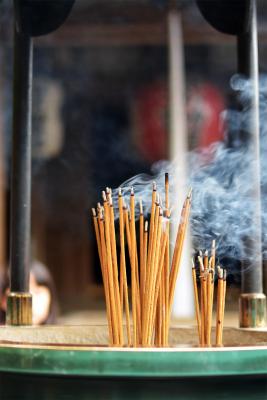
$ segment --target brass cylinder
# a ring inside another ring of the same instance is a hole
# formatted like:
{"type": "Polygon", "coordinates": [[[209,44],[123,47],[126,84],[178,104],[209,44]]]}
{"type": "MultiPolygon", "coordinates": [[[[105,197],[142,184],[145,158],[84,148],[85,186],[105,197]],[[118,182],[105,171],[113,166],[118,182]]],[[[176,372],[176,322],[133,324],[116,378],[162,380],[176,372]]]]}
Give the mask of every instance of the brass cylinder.
{"type": "Polygon", "coordinates": [[[241,328],[260,328],[266,326],[266,296],[261,293],[244,293],[240,295],[239,302],[239,323],[241,328]]]}
{"type": "Polygon", "coordinates": [[[32,325],[32,296],[30,293],[22,292],[11,292],[8,296],[7,300],[7,304],[6,325],[32,325]]]}

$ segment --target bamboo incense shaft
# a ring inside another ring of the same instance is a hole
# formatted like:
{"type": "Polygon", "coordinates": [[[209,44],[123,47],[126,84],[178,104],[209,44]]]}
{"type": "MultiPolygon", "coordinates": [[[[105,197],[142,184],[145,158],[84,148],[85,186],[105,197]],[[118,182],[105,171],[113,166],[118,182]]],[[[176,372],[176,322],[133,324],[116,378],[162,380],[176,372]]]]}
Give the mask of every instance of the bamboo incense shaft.
{"type": "MultiPolygon", "coordinates": [[[[208,305],[209,307],[208,292],[208,266],[209,262],[208,255],[208,250],[205,250],[203,259],[204,271],[205,278],[203,283],[205,288],[204,297],[205,316],[205,342],[207,346],[207,331],[209,315],[208,305]]],[[[209,293],[210,295],[210,291],[209,289],[209,293]]]]}
{"type": "Polygon", "coordinates": [[[208,271],[207,280],[207,308],[206,325],[207,329],[206,334],[206,344],[209,348],[211,345],[211,335],[212,315],[212,298],[211,294],[212,288],[212,270],[210,270],[208,271]]]}
{"type": "MultiPolygon", "coordinates": [[[[164,263],[165,250],[166,248],[168,236],[169,220],[168,220],[166,224],[165,231],[163,234],[163,237],[161,242],[161,246],[162,250],[160,255],[158,271],[157,273],[155,287],[154,306],[152,309],[152,318],[151,323],[153,328],[154,320],[155,322],[156,307],[155,305],[158,297],[160,285],[160,278],[162,274],[164,263]]],[[[151,335],[151,330],[150,333],[151,335]]]]}
{"type": "Polygon", "coordinates": [[[215,272],[216,254],[216,244],[215,240],[212,241],[211,254],[211,265],[210,265],[212,272],[211,292],[211,308],[212,306],[210,318],[212,323],[213,308],[214,294],[214,284],[215,272]]]}
{"type": "Polygon", "coordinates": [[[223,304],[224,290],[223,271],[219,266],[218,269],[218,281],[217,302],[217,308],[216,329],[216,344],[217,348],[222,346],[222,337],[221,332],[223,321],[222,322],[223,314],[223,304]]]}
{"type": "Polygon", "coordinates": [[[123,200],[121,190],[119,190],[118,202],[119,208],[119,215],[120,237],[120,257],[121,267],[120,271],[122,286],[120,289],[121,297],[121,301],[122,312],[123,314],[123,296],[124,294],[125,306],[126,326],[127,332],[128,344],[130,347],[132,343],[131,338],[130,314],[129,304],[127,279],[126,270],[125,249],[124,230],[125,232],[124,225],[123,200]]]}
{"type": "Polygon", "coordinates": [[[133,189],[132,187],[130,198],[130,211],[131,215],[130,226],[131,247],[130,252],[131,274],[132,299],[132,304],[133,326],[133,343],[134,347],[137,347],[139,340],[138,341],[137,320],[137,298],[136,275],[136,243],[135,220],[135,202],[133,189]]]}
{"type": "Polygon", "coordinates": [[[142,276],[143,283],[143,287],[144,289],[142,295],[142,322],[143,324],[143,319],[145,304],[145,294],[147,271],[147,263],[148,237],[148,221],[145,221],[144,230],[144,236],[143,255],[143,278],[142,276]]]}
{"type": "Polygon", "coordinates": [[[194,262],[193,260],[192,273],[193,285],[194,293],[195,311],[197,322],[198,331],[199,339],[199,343],[201,343],[201,320],[199,304],[199,300],[197,282],[196,271],[194,262]]]}
{"type": "MultiPolygon", "coordinates": [[[[148,311],[149,315],[148,320],[148,328],[147,332],[148,336],[147,341],[148,339],[148,344],[151,344],[151,340],[153,331],[153,313],[154,307],[156,307],[157,302],[155,290],[156,282],[157,277],[158,273],[160,257],[161,233],[162,233],[162,220],[163,216],[162,214],[162,210],[159,205],[158,221],[155,224],[155,229],[157,225],[155,252],[155,256],[152,263],[151,268],[151,293],[150,291],[151,296],[149,298],[149,307],[148,311]]],[[[159,277],[159,283],[160,281],[160,275],[159,277]]]]}
{"type": "Polygon", "coordinates": [[[164,329],[165,331],[163,337],[163,345],[166,346],[168,345],[168,334],[169,308],[169,279],[170,251],[170,243],[169,245],[170,229],[168,224],[168,229],[166,242],[165,257],[163,276],[165,291],[164,296],[165,294],[164,303],[164,314],[165,312],[164,319],[164,329]]]}
{"type": "Polygon", "coordinates": [[[150,276],[150,269],[149,267],[151,263],[152,253],[153,255],[152,250],[154,234],[155,213],[156,209],[156,205],[157,191],[155,181],[153,184],[152,196],[151,211],[150,220],[149,231],[148,254],[148,261],[147,278],[147,282],[149,282],[150,276]]]}
{"type": "Polygon", "coordinates": [[[159,318],[158,322],[159,336],[159,342],[158,346],[162,346],[163,340],[163,331],[162,333],[163,327],[164,317],[163,317],[165,305],[164,307],[164,301],[165,293],[164,291],[165,287],[163,283],[164,283],[162,279],[163,275],[163,271],[161,271],[160,278],[159,277],[160,283],[158,301],[158,308],[159,318]]]}
{"type": "Polygon", "coordinates": [[[112,345],[113,344],[113,340],[112,325],[110,311],[110,305],[108,287],[107,278],[104,265],[105,259],[104,253],[103,255],[102,252],[101,243],[100,232],[98,222],[98,218],[96,212],[96,211],[93,207],[92,210],[94,225],[97,243],[97,245],[99,256],[100,262],[103,281],[104,291],[107,309],[107,316],[109,332],[110,343],[108,344],[112,345]]]}
{"type": "Polygon", "coordinates": [[[131,245],[131,257],[135,257],[134,266],[132,277],[132,285],[134,280],[135,300],[135,304],[134,304],[136,311],[136,345],[140,344],[141,340],[142,333],[141,322],[141,315],[140,292],[139,278],[138,263],[138,258],[136,238],[135,215],[135,199],[134,190],[132,186],[131,190],[130,201],[130,210],[131,216],[130,223],[131,245]]]}
{"type": "Polygon", "coordinates": [[[209,260],[208,257],[208,250],[205,250],[203,259],[203,263],[205,271],[209,270],[208,269],[209,260]]]}
{"type": "Polygon", "coordinates": [[[95,208],[92,208],[93,221],[94,225],[95,232],[97,245],[98,251],[101,267],[101,269],[103,265],[101,249],[100,235],[99,231],[98,222],[97,216],[95,208]]]}
{"type": "Polygon", "coordinates": [[[129,214],[127,206],[124,203],[123,209],[126,232],[126,235],[128,248],[129,258],[131,257],[131,238],[130,229],[129,214]]]}
{"type": "Polygon", "coordinates": [[[113,329],[114,345],[120,345],[119,329],[118,324],[118,312],[121,312],[118,309],[118,304],[116,301],[114,278],[112,260],[111,245],[110,240],[110,226],[109,207],[107,201],[105,192],[103,192],[103,198],[105,217],[105,225],[104,223],[105,228],[106,250],[107,264],[108,278],[110,293],[111,306],[111,310],[113,325],[113,329]]]}
{"type": "Polygon", "coordinates": [[[111,304],[110,285],[108,277],[107,262],[106,248],[105,243],[104,222],[102,210],[100,211],[99,220],[100,241],[101,245],[101,254],[102,263],[103,268],[102,269],[102,273],[104,288],[107,312],[107,316],[109,331],[109,344],[112,345],[117,344],[116,341],[116,336],[114,332],[115,321],[113,321],[112,307],[111,304]]]}
{"type": "Polygon", "coordinates": [[[227,274],[225,269],[223,272],[223,285],[222,292],[221,309],[221,320],[222,320],[219,331],[219,341],[223,346],[223,334],[224,316],[225,309],[226,291],[226,278],[227,274]]]}
{"type": "Polygon", "coordinates": [[[139,228],[139,234],[140,246],[139,250],[140,268],[140,294],[141,314],[141,319],[142,317],[143,302],[145,286],[144,288],[145,281],[144,278],[145,273],[144,270],[144,218],[143,211],[142,200],[140,200],[140,207],[139,228]]]}
{"type": "MultiPolygon", "coordinates": [[[[139,286],[138,275],[136,272],[135,277],[136,298],[137,324],[138,322],[138,334],[141,338],[141,319],[140,298],[140,293],[139,286]]],[[[129,213],[127,208],[124,204],[123,211],[124,209],[124,214],[126,230],[128,248],[129,254],[130,262],[131,264],[131,255],[132,243],[131,234],[130,230],[131,218],[129,218],[129,213]]],[[[138,259],[137,252],[136,251],[136,266],[138,269],[138,264],[137,257],[138,259]]],[[[131,279],[133,279],[132,272],[131,273],[131,279]]]]}
{"type": "Polygon", "coordinates": [[[119,336],[120,344],[123,345],[124,338],[123,337],[122,311],[120,297],[119,285],[118,276],[118,269],[117,254],[116,243],[115,224],[114,211],[111,190],[109,189],[109,205],[110,227],[110,233],[111,245],[112,261],[114,278],[115,298],[117,305],[118,324],[119,336]]]}
{"type": "Polygon", "coordinates": [[[200,277],[201,295],[200,294],[201,300],[201,346],[204,347],[205,345],[205,321],[206,323],[205,314],[205,301],[204,299],[205,295],[204,278],[205,280],[204,274],[204,270],[203,265],[204,264],[200,265],[201,271],[200,277]]]}
{"type": "MultiPolygon", "coordinates": [[[[148,260],[147,276],[146,285],[146,292],[147,294],[145,302],[144,313],[143,325],[142,340],[144,345],[148,345],[149,325],[149,319],[151,306],[152,302],[153,282],[153,273],[155,269],[155,263],[154,261],[156,256],[157,244],[158,224],[159,218],[160,208],[159,204],[156,204],[154,219],[153,226],[153,232],[150,232],[150,236],[152,233],[152,237],[148,237],[151,244],[151,256],[148,260]]],[[[152,219],[152,213],[151,216],[152,219]]]]}
{"type": "MultiPolygon", "coordinates": [[[[163,295],[164,295],[164,305],[163,303],[164,310],[164,314],[163,316],[164,320],[163,327],[164,331],[163,336],[163,346],[168,346],[168,327],[169,305],[169,276],[170,270],[169,272],[170,256],[170,246],[169,242],[170,228],[168,223],[166,227],[167,231],[167,239],[165,253],[165,259],[163,275],[163,279],[164,283],[163,287],[165,288],[163,295]]],[[[165,205],[166,211],[165,215],[169,220],[170,216],[169,191],[169,175],[167,172],[165,175],[165,205]]]]}

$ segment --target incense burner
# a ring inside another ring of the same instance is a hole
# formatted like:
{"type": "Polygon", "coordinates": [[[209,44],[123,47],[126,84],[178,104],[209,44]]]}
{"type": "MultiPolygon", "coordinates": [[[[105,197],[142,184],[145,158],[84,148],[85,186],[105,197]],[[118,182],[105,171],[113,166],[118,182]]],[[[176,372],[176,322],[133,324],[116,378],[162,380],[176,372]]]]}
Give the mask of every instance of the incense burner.
{"type": "Polygon", "coordinates": [[[208,399],[214,398],[215,393],[227,399],[263,399],[266,394],[267,364],[267,329],[254,330],[248,329],[225,328],[224,336],[225,348],[197,348],[198,336],[196,327],[171,327],[170,332],[170,348],[123,348],[107,347],[108,339],[108,326],[57,326],[35,327],[0,327],[0,374],[1,384],[0,393],[7,396],[6,398],[33,399],[38,391],[42,390],[42,399],[95,399],[100,397],[120,399],[134,398],[158,399],[163,397],[176,398],[178,394],[183,394],[182,398],[197,399],[200,392],[208,399]]]}

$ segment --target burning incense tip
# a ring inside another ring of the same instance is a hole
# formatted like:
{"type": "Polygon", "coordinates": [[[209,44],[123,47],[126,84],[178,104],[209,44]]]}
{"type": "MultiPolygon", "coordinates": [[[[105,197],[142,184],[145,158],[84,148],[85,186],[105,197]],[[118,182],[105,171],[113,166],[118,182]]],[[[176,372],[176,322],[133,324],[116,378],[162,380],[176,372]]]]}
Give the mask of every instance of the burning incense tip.
{"type": "Polygon", "coordinates": [[[122,190],[120,186],[118,190],[118,194],[121,198],[122,194],[122,190]]]}
{"type": "Polygon", "coordinates": [[[215,249],[216,245],[216,241],[214,240],[212,240],[212,249],[215,249]]]}
{"type": "Polygon", "coordinates": [[[223,279],[223,275],[224,275],[223,269],[219,266],[217,267],[218,277],[219,279],[223,279]]]}
{"type": "Polygon", "coordinates": [[[208,257],[208,250],[205,250],[204,255],[206,257],[208,257]]]}
{"type": "Polygon", "coordinates": [[[145,221],[144,229],[146,233],[148,230],[148,221],[145,221]]]}
{"type": "Polygon", "coordinates": [[[192,264],[192,268],[195,269],[195,262],[193,257],[191,260],[192,264]]]}
{"type": "Polygon", "coordinates": [[[153,186],[153,191],[156,191],[157,189],[157,185],[155,181],[154,180],[152,184],[153,186]]]}
{"type": "Polygon", "coordinates": [[[169,174],[167,173],[165,173],[165,184],[168,184],[169,182],[169,174]]]}
{"type": "Polygon", "coordinates": [[[223,273],[223,279],[226,280],[227,276],[227,272],[224,268],[223,273]]]}
{"type": "Polygon", "coordinates": [[[140,208],[140,213],[142,216],[143,212],[143,207],[142,200],[141,198],[139,202],[140,208]]]}
{"type": "Polygon", "coordinates": [[[92,208],[92,211],[93,217],[96,217],[96,212],[95,208],[92,208]]]}
{"type": "Polygon", "coordinates": [[[202,273],[204,270],[204,266],[203,262],[202,257],[198,256],[198,259],[202,273]]]}
{"type": "Polygon", "coordinates": [[[108,187],[106,187],[106,194],[109,194],[110,192],[110,188],[108,187]]]}
{"type": "Polygon", "coordinates": [[[106,194],[105,191],[102,191],[102,197],[104,202],[108,201],[107,200],[106,194]]]}
{"type": "Polygon", "coordinates": [[[109,202],[110,207],[113,207],[113,200],[111,196],[110,195],[109,202]]]}
{"type": "Polygon", "coordinates": [[[134,189],[135,188],[131,187],[131,196],[134,196],[134,189]]]}

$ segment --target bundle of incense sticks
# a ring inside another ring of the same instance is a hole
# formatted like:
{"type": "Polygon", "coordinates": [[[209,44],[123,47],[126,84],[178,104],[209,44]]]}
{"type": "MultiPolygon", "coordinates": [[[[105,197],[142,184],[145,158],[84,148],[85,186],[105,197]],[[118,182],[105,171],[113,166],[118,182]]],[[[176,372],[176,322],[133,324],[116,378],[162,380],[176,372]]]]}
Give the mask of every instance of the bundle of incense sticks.
{"type": "MultiPolygon", "coordinates": [[[[199,267],[199,271],[200,293],[199,293],[197,281],[196,264],[193,258],[192,275],[194,292],[195,308],[199,339],[199,343],[201,347],[211,347],[211,335],[213,311],[214,289],[214,285],[216,272],[215,265],[215,241],[212,242],[211,254],[210,257],[207,249],[204,254],[200,250],[197,259],[197,263],[199,267]]],[[[217,275],[218,279],[217,296],[216,328],[216,346],[222,346],[224,314],[226,291],[226,270],[224,270],[219,266],[217,266],[217,275]]]]}
{"type": "Polygon", "coordinates": [[[165,203],[164,208],[155,183],[153,183],[151,198],[151,207],[149,217],[146,221],[143,211],[142,200],[139,199],[139,212],[136,212],[136,200],[133,186],[131,190],[129,202],[127,206],[122,190],[119,188],[117,200],[119,217],[118,228],[115,223],[112,191],[108,188],[102,194],[103,204],[98,203],[97,209],[92,209],[96,237],[104,287],[109,334],[109,345],[114,346],[131,346],[135,347],[168,346],[168,335],[176,282],[180,266],[184,241],[189,219],[192,196],[192,191],[190,190],[184,202],[177,234],[173,256],[170,263],[169,234],[170,215],[169,192],[169,181],[168,174],[165,174],[165,203]],[[130,273],[126,274],[128,258],[130,273]],[[127,324],[124,331],[124,320],[127,324]],[[131,281],[131,294],[129,289],[131,281]]]}

